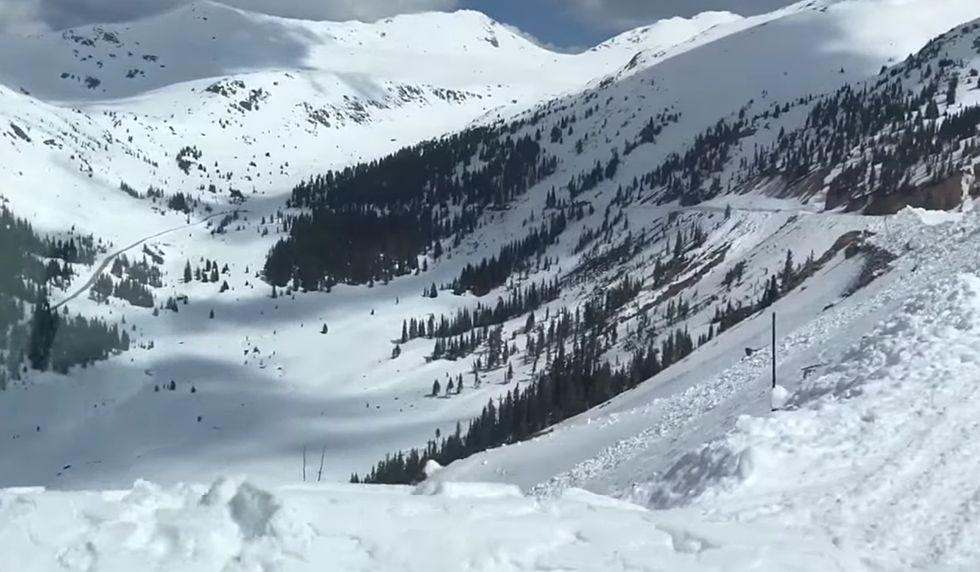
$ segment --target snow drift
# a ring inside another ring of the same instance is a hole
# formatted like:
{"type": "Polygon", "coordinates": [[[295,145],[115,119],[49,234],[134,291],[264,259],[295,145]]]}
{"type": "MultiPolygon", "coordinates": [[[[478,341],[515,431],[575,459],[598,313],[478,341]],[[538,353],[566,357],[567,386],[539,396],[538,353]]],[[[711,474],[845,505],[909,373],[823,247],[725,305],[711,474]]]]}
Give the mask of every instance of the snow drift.
{"type": "Polygon", "coordinates": [[[39,489],[0,491],[0,547],[6,569],[22,572],[128,572],[151,569],[161,572],[307,572],[330,570],[455,572],[463,569],[478,572],[557,570],[619,571],[736,572],[866,570],[859,560],[824,539],[795,537],[780,530],[701,522],[686,514],[655,514],[635,506],[572,490],[561,498],[545,502],[495,494],[496,486],[481,487],[476,484],[444,494],[413,496],[407,488],[336,486],[263,488],[238,479],[219,479],[211,485],[162,488],[140,480],[131,490],[96,493],[58,493],[39,489]]]}

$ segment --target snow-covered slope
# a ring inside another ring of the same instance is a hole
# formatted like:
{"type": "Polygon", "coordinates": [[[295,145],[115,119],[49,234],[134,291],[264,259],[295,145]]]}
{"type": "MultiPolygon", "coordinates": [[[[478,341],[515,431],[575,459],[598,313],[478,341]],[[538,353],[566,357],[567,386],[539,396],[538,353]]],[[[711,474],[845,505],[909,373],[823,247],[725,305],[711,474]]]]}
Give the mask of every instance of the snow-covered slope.
{"type": "MultiPolygon", "coordinates": [[[[561,500],[448,503],[394,499],[406,490],[282,489],[282,482],[346,480],[353,472],[373,480],[416,481],[419,457],[397,456],[365,473],[388,454],[433,442],[416,455],[457,460],[428,481],[432,487],[455,480],[507,483],[547,496],[580,487],[658,508],[694,503],[687,513],[638,516],[644,524],[696,514],[727,532],[652,533],[665,556],[705,566],[743,562],[727,549],[759,554],[766,565],[780,562],[785,544],[733,548],[730,520],[750,521],[761,530],[797,522],[800,536],[827,538],[816,553],[846,566],[976,563],[957,535],[972,531],[953,494],[940,493],[914,461],[864,455],[878,443],[894,453],[907,437],[926,449],[958,431],[973,405],[967,389],[949,390],[963,405],[935,436],[893,414],[922,395],[893,382],[895,363],[861,360],[883,338],[919,335],[922,316],[965,316],[954,333],[933,322],[927,339],[971,347],[969,316],[957,301],[971,298],[953,273],[976,266],[969,240],[979,220],[969,213],[944,226],[921,214],[875,217],[835,207],[893,212],[910,203],[969,210],[976,185],[978,52],[980,5],[968,0],[827,0],[801,3],[751,19],[718,14],[658,23],[576,56],[550,54],[474,12],[405,16],[373,24],[296,22],[203,3],[140,22],[30,38],[0,38],[10,50],[39,55],[34,64],[0,54],[0,180],[3,202],[42,233],[63,238],[91,234],[102,243],[92,261],[71,263],[78,277],[51,282],[55,311],[101,317],[131,337],[129,350],[71,368],[68,376],[21,367],[0,398],[0,486],[127,489],[138,478],[169,486],[243,471],[267,483],[276,500],[296,509],[354,501],[395,513],[514,510],[578,518],[561,500]],[[876,529],[897,514],[885,507],[902,494],[936,497],[937,514],[908,523],[901,536],[951,521],[945,536],[915,544],[876,529]],[[789,393],[790,409],[770,417],[770,311],[777,313],[777,377],[789,393]],[[838,511],[833,490],[851,474],[892,479],[888,495],[858,489],[838,511]],[[863,419],[872,394],[894,404],[882,429],[863,419]],[[377,211],[392,222],[366,237],[350,221],[377,211]],[[132,302],[131,282],[146,269],[150,305],[132,302]],[[913,325],[896,333],[875,324],[901,311],[913,325]],[[480,327],[448,325],[463,310],[484,316],[480,327]],[[789,461],[785,449],[808,446],[829,454],[789,461]],[[350,234],[315,234],[314,214],[350,234]],[[915,307],[901,305],[935,283],[942,285],[915,307]],[[364,258],[383,271],[347,272],[364,258]],[[778,489],[770,474],[787,474],[794,487],[778,489]],[[838,404],[843,391],[860,387],[868,392],[838,404]],[[803,487],[814,506],[789,503],[803,487]],[[290,192],[298,182],[333,169],[333,173],[290,192]],[[171,41],[175,29],[193,31],[182,44],[171,41]],[[401,149],[470,126],[456,136],[401,149]],[[825,550],[853,534],[863,541],[825,550]],[[131,56],[144,72],[127,78],[131,56]]],[[[120,494],[107,493],[103,529],[84,528],[66,544],[29,553],[35,564],[55,553],[84,568],[89,560],[144,558],[157,541],[143,535],[121,554],[109,529],[148,526],[120,494]]],[[[240,553],[257,560],[330,549],[325,541],[276,532],[245,546],[214,539],[208,571],[240,553]]],[[[241,516],[198,506],[203,490],[140,487],[132,495],[193,520],[199,509],[231,535],[241,516]]],[[[0,507],[100,503],[93,495],[10,494],[0,507]]],[[[193,530],[154,521],[174,543],[152,556],[173,569],[193,530]]],[[[968,445],[956,443],[966,453],[961,464],[937,451],[943,471],[970,474],[968,445]]],[[[306,511],[287,527],[326,530],[306,511]]],[[[17,527],[0,531],[0,548],[18,547],[17,527]]],[[[17,512],[44,527],[43,513],[17,512]]],[[[604,554],[621,539],[602,538],[604,554]]],[[[380,568],[403,563],[392,553],[380,568]]],[[[3,364],[21,357],[1,350],[3,364]]]]}
{"type": "MultiPolygon", "coordinates": [[[[246,12],[207,0],[186,5],[169,12],[126,24],[89,26],[31,37],[5,36],[0,41],[0,83],[23,89],[44,100],[83,102],[127,98],[183,84],[253,73],[290,72],[313,81],[335,77],[353,89],[387,81],[403,84],[428,85],[449,89],[478,89],[482,92],[506,83],[510,89],[547,87],[548,80],[560,81],[559,76],[541,77],[541,68],[562,60],[563,56],[541,49],[478,12],[466,11],[405,15],[371,24],[299,21],[246,12]]],[[[332,92],[328,83],[321,88],[332,92]]]]}

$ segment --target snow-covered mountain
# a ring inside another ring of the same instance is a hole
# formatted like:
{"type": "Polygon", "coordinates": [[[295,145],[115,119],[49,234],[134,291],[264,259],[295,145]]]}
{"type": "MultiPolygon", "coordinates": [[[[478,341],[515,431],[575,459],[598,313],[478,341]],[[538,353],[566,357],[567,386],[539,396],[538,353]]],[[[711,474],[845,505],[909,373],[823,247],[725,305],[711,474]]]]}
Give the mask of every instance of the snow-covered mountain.
{"type": "MultiPolygon", "coordinates": [[[[624,34],[580,55],[553,54],[478,13],[416,14],[370,24],[293,21],[202,2],[142,21],[26,37],[0,37],[0,264],[9,272],[0,286],[0,381],[0,485],[77,489],[128,488],[139,478],[166,484],[112,495],[105,523],[180,528],[199,516],[249,540],[240,545],[215,539],[205,568],[327,549],[300,529],[325,526],[298,507],[313,493],[295,481],[417,483],[428,458],[447,464],[415,490],[437,498],[406,502],[403,489],[358,494],[381,511],[472,510],[472,496],[509,497],[513,489],[452,481],[502,482],[547,497],[543,510],[580,515],[579,487],[657,509],[689,505],[685,512],[642,517],[681,565],[697,570],[743,562],[733,554],[784,554],[790,541],[769,544],[699,522],[751,522],[757,531],[793,527],[814,541],[815,559],[850,569],[975,564],[966,536],[971,449],[959,439],[962,462],[931,445],[958,432],[975,405],[948,363],[946,378],[922,374],[941,406],[907,383],[946,344],[955,343],[965,369],[971,344],[972,254],[980,114],[980,5],[968,0],[813,0],[749,19],[722,12],[665,21],[624,34]],[[902,504],[921,517],[893,535],[876,528],[897,518],[894,502],[933,498],[937,512],[902,504]],[[219,481],[212,492],[175,483],[213,481],[232,472],[271,484],[260,490],[219,481]],[[771,313],[776,317],[780,412],[771,413],[771,313]],[[176,522],[134,515],[139,501],[176,510],[176,522]],[[833,493],[851,477],[866,480],[890,478],[887,490],[853,484],[845,499],[833,493]],[[958,486],[944,493],[923,468],[937,464],[958,486]],[[922,466],[899,455],[908,441],[937,460],[922,466]],[[289,507],[273,527],[270,504],[289,507]]],[[[54,551],[83,569],[92,558],[126,558],[96,525],[54,551]]],[[[0,503],[12,518],[36,518],[15,508],[50,501],[12,490],[0,503]]],[[[155,561],[176,570],[189,563],[174,557],[200,532],[188,531],[155,561]]],[[[0,522],[0,549],[16,551],[19,536],[0,522]]],[[[372,556],[383,570],[405,565],[404,553],[372,556]]],[[[494,514],[527,511],[531,501],[510,499],[494,514]]],[[[44,568],[46,549],[20,569],[44,568]]],[[[65,493],[64,501],[87,507],[91,498],[65,493]]],[[[604,507],[613,520],[629,512],[616,503],[604,507]]],[[[165,542],[146,534],[132,546],[165,542]]],[[[585,545],[612,542],[583,535],[585,545]]]]}

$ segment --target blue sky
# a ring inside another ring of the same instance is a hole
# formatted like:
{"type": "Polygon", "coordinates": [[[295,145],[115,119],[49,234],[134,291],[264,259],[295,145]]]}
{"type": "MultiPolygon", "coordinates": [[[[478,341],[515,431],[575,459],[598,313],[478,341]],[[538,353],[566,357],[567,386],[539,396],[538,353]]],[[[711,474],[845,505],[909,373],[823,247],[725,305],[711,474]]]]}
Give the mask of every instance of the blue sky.
{"type": "Polygon", "coordinates": [[[575,47],[586,48],[591,47],[611,37],[616,32],[600,29],[596,26],[589,26],[574,16],[570,10],[559,8],[554,0],[463,0],[462,7],[478,10],[501,22],[511,24],[532,35],[544,44],[564,48],[575,47]]]}

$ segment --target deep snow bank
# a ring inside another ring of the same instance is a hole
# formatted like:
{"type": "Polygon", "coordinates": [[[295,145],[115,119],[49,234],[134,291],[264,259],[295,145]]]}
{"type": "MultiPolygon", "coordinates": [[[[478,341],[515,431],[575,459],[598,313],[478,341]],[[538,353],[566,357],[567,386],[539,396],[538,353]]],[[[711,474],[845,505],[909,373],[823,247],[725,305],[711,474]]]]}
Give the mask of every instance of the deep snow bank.
{"type": "Polygon", "coordinates": [[[290,486],[267,490],[242,481],[224,479],[208,486],[188,486],[166,489],[141,481],[128,491],[95,493],[47,492],[39,489],[0,491],[0,549],[6,570],[29,572],[60,570],[84,572],[130,572],[144,570],[184,572],[291,571],[487,571],[573,570],[780,571],[865,570],[854,556],[843,553],[827,540],[793,537],[778,529],[699,523],[687,513],[652,513],[643,508],[573,489],[559,498],[544,502],[500,493],[500,486],[438,487],[416,496],[406,487],[322,486],[290,486]]]}
{"type": "Polygon", "coordinates": [[[647,488],[648,501],[655,506],[676,506],[674,500],[697,497],[692,506],[711,518],[829,532],[835,543],[865,552],[892,569],[976,570],[980,565],[980,548],[975,541],[980,533],[980,484],[975,477],[980,464],[980,444],[975,437],[980,421],[980,279],[975,272],[953,272],[943,277],[930,274],[932,285],[910,295],[902,306],[849,348],[822,374],[804,383],[790,399],[792,409],[766,418],[743,416],[730,436],[686,457],[647,488]]]}

